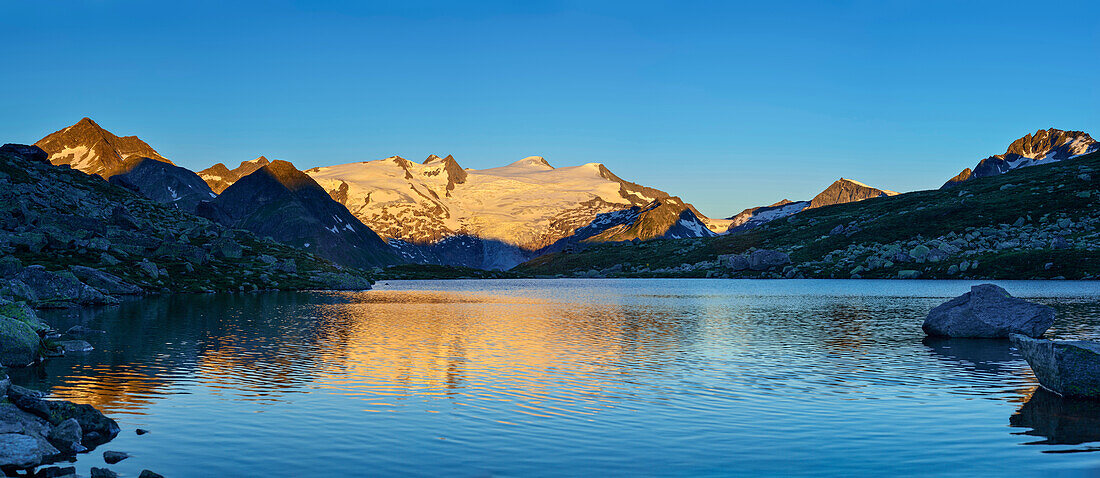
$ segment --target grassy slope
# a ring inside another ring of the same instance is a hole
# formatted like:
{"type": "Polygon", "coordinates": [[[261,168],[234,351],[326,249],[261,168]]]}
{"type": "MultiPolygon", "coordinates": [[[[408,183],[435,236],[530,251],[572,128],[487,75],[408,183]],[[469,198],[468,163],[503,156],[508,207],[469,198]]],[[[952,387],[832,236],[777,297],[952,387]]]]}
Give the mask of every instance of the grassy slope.
{"type": "MultiPolygon", "coordinates": [[[[1100,185],[1100,152],[1071,160],[1023,169],[998,176],[972,180],[950,190],[921,191],[804,211],[788,219],[781,219],[741,235],[705,239],[659,240],[635,245],[618,243],[596,245],[575,253],[557,253],[539,257],[516,267],[515,272],[545,275],[570,274],[593,269],[600,270],[617,264],[642,265],[654,269],[714,260],[718,254],[741,253],[755,247],[790,251],[793,264],[819,260],[827,254],[858,244],[885,244],[901,240],[928,239],[950,233],[963,234],[970,228],[996,227],[1030,215],[1029,223],[1035,222],[1045,215],[1078,218],[1095,214],[1100,200],[1096,191],[1100,185]],[[828,234],[838,225],[847,225],[854,222],[862,229],[849,236],[828,234]],[[1089,181],[1078,176],[1091,169],[1089,181]],[[1092,197],[1082,198],[1078,193],[1090,192],[1092,197]]],[[[1048,249],[992,252],[968,257],[982,262],[982,270],[969,276],[996,278],[1062,277],[1073,278],[1100,274],[1100,251],[1079,249],[1055,250],[1048,249]],[[1050,270],[1042,268],[1048,261],[1055,264],[1050,270]]],[[[926,277],[945,277],[949,262],[921,265],[926,277]]],[[[826,269],[817,272],[806,271],[808,277],[849,277],[847,269],[826,269]]],[[[624,276],[705,276],[705,271],[678,273],[631,273],[629,266],[624,276]]],[[[867,273],[863,277],[896,277],[897,271],[913,265],[899,265],[867,273]]]]}

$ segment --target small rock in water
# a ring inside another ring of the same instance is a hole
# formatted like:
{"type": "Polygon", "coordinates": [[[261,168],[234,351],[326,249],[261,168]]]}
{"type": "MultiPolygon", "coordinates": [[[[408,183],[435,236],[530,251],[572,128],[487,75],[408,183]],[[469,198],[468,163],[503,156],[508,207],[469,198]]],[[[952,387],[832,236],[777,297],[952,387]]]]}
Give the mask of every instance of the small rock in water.
{"type": "Polygon", "coordinates": [[[51,466],[38,470],[33,476],[36,478],[51,478],[74,477],[76,476],[76,471],[75,467],[66,467],[64,468],[56,466],[51,466]]]}
{"type": "Polygon", "coordinates": [[[135,431],[137,435],[143,435],[149,433],[149,431],[144,429],[139,428],[135,430],[135,431]]]}
{"type": "Polygon", "coordinates": [[[88,352],[95,349],[88,342],[81,340],[69,340],[67,341],[61,341],[60,344],[66,353],[75,353],[88,352]]]}
{"type": "Polygon", "coordinates": [[[76,335],[97,334],[106,333],[102,330],[93,329],[85,327],[81,325],[77,325],[67,329],[66,333],[70,335],[76,335]]]}
{"type": "Polygon", "coordinates": [[[129,457],[128,453],[116,451],[106,451],[103,453],[104,461],[110,464],[115,464],[129,457]]]}
{"type": "Polygon", "coordinates": [[[106,468],[91,467],[91,478],[117,478],[119,475],[115,472],[106,468]]]}
{"type": "Polygon", "coordinates": [[[140,474],[138,478],[164,478],[164,476],[146,469],[145,468],[140,474]]]}
{"type": "Polygon", "coordinates": [[[1013,297],[1002,288],[992,284],[985,284],[972,287],[971,291],[944,303],[930,311],[922,327],[928,335],[967,338],[1006,338],[1011,334],[1021,334],[1033,337],[1041,336],[1053,323],[1056,313],[1050,307],[1013,297]]]}

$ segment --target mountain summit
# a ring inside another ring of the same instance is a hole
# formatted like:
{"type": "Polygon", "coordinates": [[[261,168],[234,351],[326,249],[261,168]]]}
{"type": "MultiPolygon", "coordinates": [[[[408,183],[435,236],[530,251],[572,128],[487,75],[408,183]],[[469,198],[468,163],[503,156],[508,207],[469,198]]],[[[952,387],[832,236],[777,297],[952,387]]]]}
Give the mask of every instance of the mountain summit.
{"type": "Polygon", "coordinates": [[[126,162],[144,158],[148,158],[170,164],[173,164],[136,136],[117,136],[104,129],[91,119],[86,117],[73,125],[48,135],[34,144],[48,153],[51,164],[59,165],[65,164],[88,174],[99,175],[106,179],[127,169],[126,162]]]}
{"type": "Polygon", "coordinates": [[[218,163],[197,173],[210,187],[214,192],[219,194],[231,185],[242,178],[261,168],[270,164],[270,162],[266,157],[261,155],[255,159],[241,162],[239,166],[231,170],[223,163],[218,163]]]}
{"type": "Polygon", "coordinates": [[[971,179],[999,175],[1015,169],[1064,160],[1095,151],[1100,150],[1100,144],[1083,131],[1067,131],[1051,128],[1046,130],[1039,130],[1032,134],[1028,134],[1012,142],[1004,154],[994,155],[980,161],[972,170],[968,168],[946,182],[941,188],[948,188],[971,179]]]}

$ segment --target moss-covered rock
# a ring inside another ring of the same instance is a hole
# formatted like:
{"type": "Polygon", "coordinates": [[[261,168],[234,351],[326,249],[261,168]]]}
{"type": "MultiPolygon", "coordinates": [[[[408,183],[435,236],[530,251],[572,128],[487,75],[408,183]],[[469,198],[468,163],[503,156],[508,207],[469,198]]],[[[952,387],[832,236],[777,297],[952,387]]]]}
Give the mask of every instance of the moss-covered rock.
{"type": "Polygon", "coordinates": [[[10,317],[0,316],[0,364],[7,366],[25,366],[31,364],[37,359],[40,346],[40,338],[37,332],[25,322],[10,317]]]}

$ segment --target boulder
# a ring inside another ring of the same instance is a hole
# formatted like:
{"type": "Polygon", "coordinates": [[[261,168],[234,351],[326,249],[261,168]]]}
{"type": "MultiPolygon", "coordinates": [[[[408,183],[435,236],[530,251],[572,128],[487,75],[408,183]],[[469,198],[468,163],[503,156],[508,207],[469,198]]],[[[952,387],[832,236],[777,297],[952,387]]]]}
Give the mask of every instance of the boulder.
{"type": "Polygon", "coordinates": [[[66,353],[78,353],[89,352],[95,349],[93,346],[84,340],[66,340],[59,343],[66,353]]]}
{"type": "Polygon", "coordinates": [[[222,258],[231,258],[238,259],[242,257],[243,253],[243,249],[241,245],[232,239],[222,237],[211,242],[212,252],[215,257],[222,258]]]}
{"type": "Polygon", "coordinates": [[[898,273],[898,279],[916,279],[921,278],[922,272],[918,270],[900,270],[898,273]]]}
{"type": "Polygon", "coordinates": [[[135,285],[127,283],[117,276],[89,267],[74,265],[69,267],[76,277],[86,284],[95,288],[105,293],[113,295],[138,295],[143,293],[142,289],[135,285]]]}
{"type": "Polygon", "coordinates": [[[749,268],[755,271],[762,271],[785,265],[790,264],[789,256],[785,253],[777,251],[764,249],[753,251],[748,259],[749,264],[749,268]]]}
{"type": "Polygon", "coordinates": [[[127,453],[118,451],[105,451],[103,454],[104,461],[109,464],[115,464],[130,457],[127,453]]]}
{"type": "Polygon", "coordinates": [[[719,262],[725,266],[728,269],[732,271],[742,271],[750,268],[749,260],[745,256],[738,254],[726,254],[718,256],[719,262]]]}
{"type": "Polygon", "coordinates": [[[24,284],[33,291],[34,299],[40,306],[46,306],[67,303],[83,305],[93,305],[114,304],[118,301],[83,283],[70,272],[62,272],[58,273],[47,271],[41,266],[33,265],[26,268],[16,275],[16,279],[24,284]]]}
{"type": "Polygon", "coordinates": [[[38,440],[30,436],[17,433],[2,433],[0,436],[0,467],[29,468],[41,464],[46,456],[38,440]]]}
{"type": "Polygon", "coordinates": [[[0,364],[7,366],[25,366],[34,363],[38,356],[40,341],[39,335],[31,326],[24,322],[10,317],[0,316],[0,364]]]}
{"type": "Polygon", "coordinates": [[[1100,399],[1100,342],[1086,341],[1074,341],[1038,339],[1019,334],[1011,334],[1013,344],[1028,363],[1041,386],[1064,397],[1100,399]]]}
{"type": "Polygon", "coordinates": [[[91,475],[91,478],[117,478],[119,475],[115,472],[109,469],[105,468],[92,467],[90,471],[91,475]]]}
{"type": "Polygon", "coordinates": [[[71,418],[77,421],[82,431],[82,445],[89,448],[93,448],[114,438],[119,433],[119,426],[115,421],[105,416],[90,405],[58,400],[44,400],[39,392],[16,386],[11,386],[7,395],[11,402],[21,409],[45,420],[55,427],[71,418]]]}
{"type": "Polygon", "coordinates": [[[48,435],[48,439],[52,445],[63,452],[76,453],[86,451],[86,449],[82,444],[83,433],[78,421],[74,418],[70,418],[53,427],[52,427],[48,435]]]}
{"type": "Polygon", "coordinates": [[[147,469],[143,469],[140,474],[138,478],[164,478],[164,476],[147,469]]]}
{"type": "Polygon", "coordinates": [[[968,338],[1006,338],[1011,334],[1020,334],[1032,337],[1039,337],[1054,323],[1055,311],[1050,307],[1013,297],[1002,288],[992,284],[972,286],[971,291],[944,303],[930,311],[922,327],[927,335],[968,338]]]}

